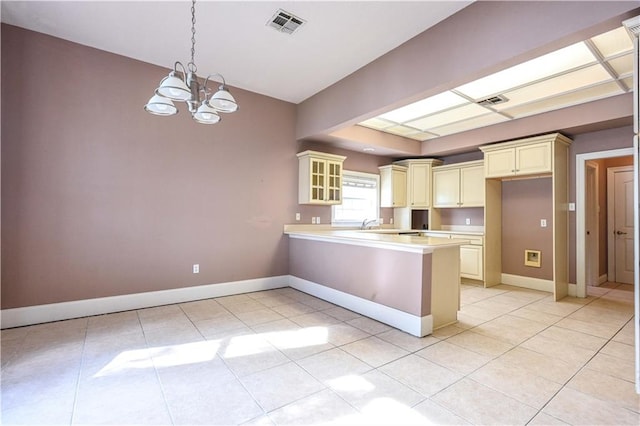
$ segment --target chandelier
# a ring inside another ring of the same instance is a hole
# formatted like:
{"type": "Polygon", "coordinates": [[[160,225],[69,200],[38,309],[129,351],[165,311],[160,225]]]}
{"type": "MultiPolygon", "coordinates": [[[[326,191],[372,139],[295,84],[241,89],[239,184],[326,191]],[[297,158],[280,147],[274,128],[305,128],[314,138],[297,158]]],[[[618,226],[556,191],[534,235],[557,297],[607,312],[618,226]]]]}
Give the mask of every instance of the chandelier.
{"type": "Polygon", "coordinates": [[[195,0],[192,0],[191,14],[192,18],[191,33],[191,59],[186,67],[179,61],[175,62],[173,69],[168,76],[161,80],[160,85],[155,91],[155,93],[144,107],[146,111],[155,115],[166,116],[175,115],[179,111],[172,101],[181,101],[186,102],[194,120],[203,124],[215,124],[221,120],[219,113],[232,113],[238,109],[237,103],[227,88],[224,77],[217,73],[208,75],[201,86],[196,74],[197,68],[194,61],[195,51],[195,25],[196,21],[195,14],[195,0]],[[207,88],[208,82],[218,76],[222,81],[217,92],[213,93],[207,88]],[[182,76],[177,72],[180,67],[182,76]]]}

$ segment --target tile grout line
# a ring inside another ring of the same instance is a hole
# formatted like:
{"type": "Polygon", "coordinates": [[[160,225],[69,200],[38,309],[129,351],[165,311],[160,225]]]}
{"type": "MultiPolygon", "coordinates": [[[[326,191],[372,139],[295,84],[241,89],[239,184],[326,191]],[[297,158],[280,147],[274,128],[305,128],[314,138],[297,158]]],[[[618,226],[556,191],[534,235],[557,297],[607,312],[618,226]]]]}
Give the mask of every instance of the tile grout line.
{"type": "MultiPolygon", "coordinates": [[[[165,388],[161,379],[154,357],[151,355],[149,342],[147,338],[147,332],[146,332],[142,321],[139,314],[139,310],[136,310],[136,315],[142,331],[145,342],[146,349],[148,353],[149,358],[153,366],[155,375],[158,385],[160,392],[161,392],[167,414],[168,414],[172,425],[175,425],[174,415],[169,404],[169,402],[166,395],[165,388]]],[[[178,303],[177,306],[182,310],[178,303]]]]}
{"type": "Polygon", "coordinates": [[[88,317],[83,341],[82,350],[78,372],[72,407],[72,410],[70,422],[70,426],[75,424],[75,420],[78,401],[81,383],[82,373],[85,362],[85,357],[86,341],[88,336],[89,322],[88,317]]]}

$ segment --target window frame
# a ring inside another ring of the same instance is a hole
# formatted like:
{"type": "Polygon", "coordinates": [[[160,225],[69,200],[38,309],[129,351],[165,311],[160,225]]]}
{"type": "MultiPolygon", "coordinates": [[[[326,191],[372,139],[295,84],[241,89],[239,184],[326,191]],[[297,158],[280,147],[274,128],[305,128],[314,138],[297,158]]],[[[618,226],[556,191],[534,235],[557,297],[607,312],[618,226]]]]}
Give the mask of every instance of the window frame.
{"type": "Polygon", "coordinates": [[[337,227],[355,227],[353,226],[361,227],[363,220],[379,220],[380,216],[380,175],[375,173],[364,172],[342,169],[342,176],[341,188],[342,192],[342,202],[344,202],[345,197],[344,184],[346,175],[357,176],[370,179],[375,179],[376,183],[376,204],[375,209],[377,213],[376,217],[368,218],[364,218],[361,220],[335,220],[335,214],[336,208],[338,208],[342,205],[335,205],[331,206],[331,225],[337,227]]]}

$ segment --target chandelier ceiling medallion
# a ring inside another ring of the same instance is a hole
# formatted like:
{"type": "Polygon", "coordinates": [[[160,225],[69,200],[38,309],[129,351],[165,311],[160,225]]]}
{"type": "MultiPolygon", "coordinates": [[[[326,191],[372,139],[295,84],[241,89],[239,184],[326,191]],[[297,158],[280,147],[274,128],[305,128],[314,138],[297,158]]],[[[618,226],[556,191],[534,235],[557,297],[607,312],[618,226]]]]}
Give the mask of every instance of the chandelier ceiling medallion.
{"type": "Polygon", "coordinates": [[[154,94],[144,108],[148,112],[155,115],[168,116],[176,114],[178,110],[172,101],[181,101],[186,102],[194,120],[203,124],[215,124],[221,120],[219,113],[231,113],[237,110],[238,106],[234,98],[228,90],[223,76],[218,73],[208,75],[201,86],[196,74],[197,70],[194,59],[195,53],[195,25],[196,21],[195,14],[195,0],[192,0],[191,13],[192,18],[191,33],[191,59],[186,67],[179,61],[175,62],[173,69],[160,83],[154,94]],[[223,81],[217,92],[213,93],[207,89],[207,83],[214,77],[218,77],[223,81]],[[181,68],[182,78],[178,73],[178,67],[181,68]]]}

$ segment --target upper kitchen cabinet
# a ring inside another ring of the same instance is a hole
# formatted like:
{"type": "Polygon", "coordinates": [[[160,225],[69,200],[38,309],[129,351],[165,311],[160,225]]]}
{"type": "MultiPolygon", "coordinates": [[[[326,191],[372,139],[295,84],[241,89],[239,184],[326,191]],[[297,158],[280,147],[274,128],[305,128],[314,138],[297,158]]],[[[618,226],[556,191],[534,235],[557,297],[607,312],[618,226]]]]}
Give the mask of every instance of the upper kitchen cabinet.
{"type": "Polygon", "coordinates": [[[479,207],[484,207],[484,169],[483,160],[433,167],[433,207],[440,208],[479,207]]]}
{"type": "Polygon", "coordinates": [[[568,261],[569,219],[567,206],[569,199],[569,153],[570,139],[557,133],[518,140],[479,147],[484,152],[485,170],[485,192],[484,225],[485,229],[484,248],[484,273],[485,287],[500,284],[517,285],[545,291],[552,291],[556,301],[568,295],[569,285],[568,261]],[[552,280],[533,277],[504,274],[502,266],[502,252],[513,247],[503,247],[503,220],[513,213],[503,208],[503,181],[512,180],[514,176],[518,179],[543,177],[550,178],[551,187],[542,203],[548,201],[551,208],[552,253],[541,253],[552,265],[552,280]]]}
{"type": "Polygon", "coordinates": [[[413,159],[400,161],[394,163],[408,168],[407,181],[407,187],[408,197],[407,206],[413,209],[418,209],[429,208],[431,205],[431,184],[432,168],[441,165],[443,161],[432,159],[413,159]]]}
{"type": "Polygon", "coordinates": [[[497,178],[519,176],[551,174],[553,172],[555,151],[554,147],[557,143],[568,145],[570,140],[559,134],[553,134],[516,141],[484,146],[479,148],[484,152],[485,178],[497,178]]]}
{"type": "Polygon", "coordinates": [[[380,193],[380,203],[381,207],[406,207],[407,203],[407,167],[392,164],[392,165],[383,166],[379,167],[381,184],[380,193]]]}
{"type": "Polygon", "coordinates": [[[313,151],[305,151],[297,154],[299,161],[299,204],[309,204],[324,205],[341,204],[342,200],[342,182],[343,162],[347,157],[313,151]]]}

